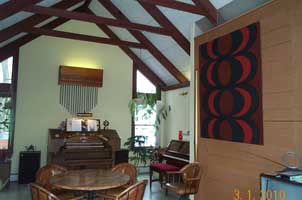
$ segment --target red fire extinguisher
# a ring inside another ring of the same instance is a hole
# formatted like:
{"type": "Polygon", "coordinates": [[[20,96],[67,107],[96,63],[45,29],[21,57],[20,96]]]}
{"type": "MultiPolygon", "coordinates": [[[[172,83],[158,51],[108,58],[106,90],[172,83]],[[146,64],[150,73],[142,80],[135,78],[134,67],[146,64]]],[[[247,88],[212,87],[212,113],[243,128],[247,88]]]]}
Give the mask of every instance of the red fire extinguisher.
{"type": "Polygon", "coordinates": [[[181,142],[183,139],[183,134],[182,130],[179,130],[178,134],[178,138],[181,142]]]}

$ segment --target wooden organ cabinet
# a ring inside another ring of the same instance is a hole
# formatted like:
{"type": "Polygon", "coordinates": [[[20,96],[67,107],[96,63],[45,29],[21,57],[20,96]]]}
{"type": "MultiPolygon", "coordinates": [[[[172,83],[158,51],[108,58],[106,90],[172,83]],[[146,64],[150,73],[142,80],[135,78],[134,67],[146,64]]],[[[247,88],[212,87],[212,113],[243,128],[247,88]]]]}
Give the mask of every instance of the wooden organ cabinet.
{"type": "Polygon", "coordinates": [[[57,129],[49,129],[48,146],[48,152],[47,159],[48,163],[54,163],[62,165],[70,169],[78,169],[101,168],[111,168],[115,162],[115,152],[120,150],[120,139],[117,132],[114,130],[102,130],[95,132],[72,132],[64,131],[57,129]]]}

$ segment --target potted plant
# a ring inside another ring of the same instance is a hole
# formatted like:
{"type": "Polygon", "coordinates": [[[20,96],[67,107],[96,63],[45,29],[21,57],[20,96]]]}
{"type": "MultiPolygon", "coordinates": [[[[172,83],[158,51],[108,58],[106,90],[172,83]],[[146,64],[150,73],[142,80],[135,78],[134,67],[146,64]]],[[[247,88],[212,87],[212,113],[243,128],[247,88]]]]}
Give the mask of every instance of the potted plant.
{"type": "Polygon", "coordinates": [[[150,159],[151,159],[152,155],[152,149],[150,148],[146,148],[144,145],[146,141],[146,137],[144,136],[132,136],[131,138],[130,136],[124,144],[129,150],[131,154],[129,158],[130,161],[137,167],[146,167],[147,164],[150,159]]]}

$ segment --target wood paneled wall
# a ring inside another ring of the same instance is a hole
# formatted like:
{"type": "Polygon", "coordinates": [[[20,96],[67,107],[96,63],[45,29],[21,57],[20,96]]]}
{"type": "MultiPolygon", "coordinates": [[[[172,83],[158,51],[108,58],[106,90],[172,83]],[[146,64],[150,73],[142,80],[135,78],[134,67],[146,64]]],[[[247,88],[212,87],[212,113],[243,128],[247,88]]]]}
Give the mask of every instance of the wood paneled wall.
{"type": "Polygon", "coordinates": [[[201,138],[198,135],[197,157],[201,164],[204,172],[200,186],[199,192],[196,196],[196,200],[233,200],[235,188],[240,190],[242,195],[243,199],[247,199],[247,192],[250,188],[256,196],[259,194],[259,174],[263,172],[268,172],[283,169],[283,167],[273,162],[281,162],[281,156],[288,151],[296,151],[302,154],[302,11],[302,0],[275,0],[255,10],[226,23],[208,32],[203,34],[195,39],[195,63],[197,68],[198,54],[198,46],[203,43],[238,29],[254,22],[260,21],[261,32],[263,102],[264,134],[264,146],[228,142],[201,138]]]}

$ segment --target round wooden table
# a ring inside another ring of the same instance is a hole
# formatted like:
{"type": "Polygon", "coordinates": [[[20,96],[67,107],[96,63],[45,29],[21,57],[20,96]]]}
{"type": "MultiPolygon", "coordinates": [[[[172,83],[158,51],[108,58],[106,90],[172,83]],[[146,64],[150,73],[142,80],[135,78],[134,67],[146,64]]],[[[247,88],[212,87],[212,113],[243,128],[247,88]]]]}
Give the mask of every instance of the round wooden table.
{"type": "Polygon", "coordinates": [[[130,179],[129,176],[116,171],[97,169],[86,169],[84,170],[70,170],[63,174],[53,176],[50,180],[50,183],[59,188],[68,190],[81,191],[86,192],[88,200],[94,199],[95,191],[106,190],[119,187],[127,184],[130,179]]]}

